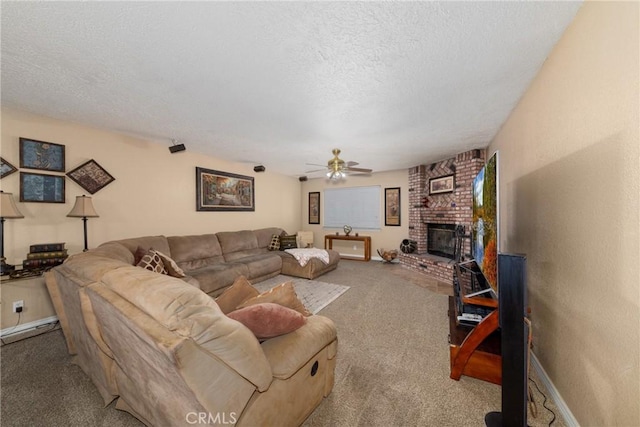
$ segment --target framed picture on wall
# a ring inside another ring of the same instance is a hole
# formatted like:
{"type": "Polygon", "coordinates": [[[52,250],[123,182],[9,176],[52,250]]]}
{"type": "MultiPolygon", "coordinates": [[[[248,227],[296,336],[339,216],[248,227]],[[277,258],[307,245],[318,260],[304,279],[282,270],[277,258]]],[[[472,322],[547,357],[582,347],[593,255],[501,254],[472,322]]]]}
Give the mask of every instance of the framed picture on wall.
{"type": "Polygon", "coordinates": [[[309,201],[309,224],[320,224],[320,192],[310,192],[308,197],[309,201]]]}
{"type": "Polygon", "coordinates": [[[454,191],[454,175],[442,176],[444,177],[433,178],[429,180],[429,195],[435,194],[448,193],[454,191]]]}
{"type": "Polygon", "coordinates": [[[94,160],[93,159],[84,163],[66,174],[67,176],[92,195],[116,179],[111,175],[94,160]]]}
{"type": "Polygon", "coordinates": [[[401,210],[400,187],[395,187],[393,188],[385,188],[385,226],[401,226],[401,210]]]}
{"type": "Polygon", "coordinates": [[[34,173],[20,172],[20,202],[60,203],[65,203],[65,176],[61,175],[53,175],[34,173]]]}
{"type": "Polygon", "coordinates": [[[16,168],[10,163],[5,160],[1,157],[0,158],[0,178],[3,178],[17,171],[17,168],[16,168]]]}
{"type": "Polygon", "coordinates": [[[196,167],[196,211],[255,211],[255,199],[254,178],[252,177],[196,167]]]}
{"type": "Polygon", "coordinates": [[[65,146],[58,144],[25,138],[20,137],[19,140],[20,166],[22,168],[35,169],[56,172],[65,172],[65,146]]]}

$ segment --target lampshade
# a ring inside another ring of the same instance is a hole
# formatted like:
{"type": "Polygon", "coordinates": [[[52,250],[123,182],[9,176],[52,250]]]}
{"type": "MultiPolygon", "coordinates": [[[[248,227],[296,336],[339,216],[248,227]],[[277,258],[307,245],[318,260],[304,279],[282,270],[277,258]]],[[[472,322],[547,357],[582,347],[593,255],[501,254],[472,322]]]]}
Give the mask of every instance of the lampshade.
{"type": "Polygon", "coordinates": [[[86,196],[82,195],[83,196],[77,196],[75,204],[72,210],[67,216],[70,217],[99,217],[93,206],[91,197],[86,196]]]}
{"type": "Polygon", "coordinates": [[[13,198],[13,194],[0,191],[0,217],[5,218],[24,218],[24,217],[17,208],[13,198]]]}

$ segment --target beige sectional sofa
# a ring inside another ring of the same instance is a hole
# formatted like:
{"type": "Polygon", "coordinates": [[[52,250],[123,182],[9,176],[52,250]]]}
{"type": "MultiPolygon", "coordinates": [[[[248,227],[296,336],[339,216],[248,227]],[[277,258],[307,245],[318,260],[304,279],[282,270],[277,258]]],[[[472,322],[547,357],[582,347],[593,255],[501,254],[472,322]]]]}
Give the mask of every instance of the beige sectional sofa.
{"type": "Polygon", "coordinates": [[[267,250],[272,235],[282,233],[279,228],[174,237],[153,236],[109,242],[95,249],[69,257],[64,264],[53,269],[44,276],[62,327],[69,351],[76,362],[93,381],[106,404],[117,398],[116,407],[129,412],[148,425],[193,425],[195,420],[204,418],[229,425],[299,425],[332,390],[338,337],[331,319],[316,315],[308,317],[305,325],[293,332],[260,342],[246,326],[223,314],[212,297],[219,294],[241,274],[255,282],[283,273],[314,277],[336,267],[339,256],[332,252],[329,264],[308,263],[304,268],[284,252],[267,250]],[[189,276],[182,279],[152,272],[134,265],[134,255],[138,247],[153,248],[170,256],[189,276]]]}

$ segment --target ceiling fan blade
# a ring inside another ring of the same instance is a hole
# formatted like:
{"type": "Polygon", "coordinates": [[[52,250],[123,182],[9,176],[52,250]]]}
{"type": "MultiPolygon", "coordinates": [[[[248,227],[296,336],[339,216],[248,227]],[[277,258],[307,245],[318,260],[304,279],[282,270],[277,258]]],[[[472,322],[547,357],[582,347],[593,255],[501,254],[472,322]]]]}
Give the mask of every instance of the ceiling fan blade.
{"type": "Polygon", "coordinates": [[[323,171],[321,172],[325,172],[326,170],[326,168],[322,169],[319,169],[307,171],[304,173],[308,174],[323,171]]]}
{"type": "Polygon", "coordinates": [[[325,167],[326,169],[327,165],[325,164],[319,164],[309,163],[305,163],[306,165],[315,166],[325,167]]]}
{"type": "Polygon", "coordinates": [[[349,167],[358,165],[359,163],[354,161],[350,161],[345,164],[349,167]]]}
{"type": "Polygon", "coordinates": [[[357,168],[349,167],[345,169],[349,172],[354,172],[367,173],[371,173],[372,171],[372,169],[361,168],[357,168]]]}

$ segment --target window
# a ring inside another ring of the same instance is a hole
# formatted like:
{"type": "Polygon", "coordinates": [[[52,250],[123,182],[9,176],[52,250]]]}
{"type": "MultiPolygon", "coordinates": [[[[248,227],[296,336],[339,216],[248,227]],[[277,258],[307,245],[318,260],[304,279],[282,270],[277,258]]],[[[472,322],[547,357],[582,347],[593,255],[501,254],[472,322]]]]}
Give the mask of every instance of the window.
{"type": "Polygon", "coordinates": [[[341,228],[345,225],[349,225],[355,229],[380,229],[381,213],[381,186],[370,186],[368,187],[355,187],[324,190],[324,228],[341,228]]]}

